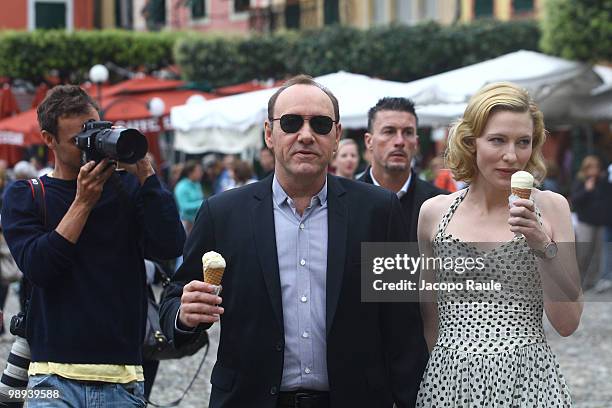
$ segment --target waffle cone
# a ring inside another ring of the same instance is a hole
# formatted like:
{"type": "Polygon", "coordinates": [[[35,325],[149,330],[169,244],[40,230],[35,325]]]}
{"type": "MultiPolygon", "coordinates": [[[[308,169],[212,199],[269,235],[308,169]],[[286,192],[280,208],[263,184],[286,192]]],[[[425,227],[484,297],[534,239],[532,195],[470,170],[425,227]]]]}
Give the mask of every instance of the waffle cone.
{"type": "Polygon", "coordinates": [[[204,272],[204,282],[217,286],[219,286],[221,283],[222,278],[225,270],[225,268],[207,268],[204,272]]]}
{"type": "Polygon", "coordinates": [[[526,188],[528,189],[522,188],[512,188],[511,190],[512,194],[524,199],[529,199],[531,195],[531,188],[526,188]]]}

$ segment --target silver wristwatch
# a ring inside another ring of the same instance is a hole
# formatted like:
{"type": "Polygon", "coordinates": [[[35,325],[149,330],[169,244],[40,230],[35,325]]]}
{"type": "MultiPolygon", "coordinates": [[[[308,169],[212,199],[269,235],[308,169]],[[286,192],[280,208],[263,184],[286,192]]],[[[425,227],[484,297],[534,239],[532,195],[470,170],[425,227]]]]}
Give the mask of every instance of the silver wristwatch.
{"type": "Polygon", "coordinates": [[[538,257],[542,259],[552,259],[556,256],[558,251],[558,247],[555,241],[551,240],[545,245],[543,250],[540,250],[532,249],[532,252],[538,257]]]}

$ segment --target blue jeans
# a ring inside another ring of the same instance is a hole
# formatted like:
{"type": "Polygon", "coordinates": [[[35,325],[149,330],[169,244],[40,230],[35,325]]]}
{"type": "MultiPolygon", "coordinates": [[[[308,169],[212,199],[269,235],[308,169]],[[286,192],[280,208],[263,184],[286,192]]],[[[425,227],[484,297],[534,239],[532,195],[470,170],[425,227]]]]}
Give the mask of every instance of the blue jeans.
{"type": "Polygon", "coordinates": [[[147,407],[144,398],[144,387],[143,382],[134,382],[123,384],[71,380],[55,375],[35,375],[29,377],[28,388],[34,389],[49,389],[58,390],[60,395],[59,399],[28,399],[27,408],[105,408],[112,407],[122,408],[147,407]]]}

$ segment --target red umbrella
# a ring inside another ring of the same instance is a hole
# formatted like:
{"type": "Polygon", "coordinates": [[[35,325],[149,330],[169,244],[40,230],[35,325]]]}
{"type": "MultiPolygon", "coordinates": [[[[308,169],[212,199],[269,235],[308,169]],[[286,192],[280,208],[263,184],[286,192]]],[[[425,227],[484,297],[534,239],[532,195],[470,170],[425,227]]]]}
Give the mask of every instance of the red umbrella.
{"type": "Polygon", "coordinates": [[[20,112],[16,99],[11,89],[9,84],[4,84],[0,96],[0,119],[8,117],[20,112]]]}

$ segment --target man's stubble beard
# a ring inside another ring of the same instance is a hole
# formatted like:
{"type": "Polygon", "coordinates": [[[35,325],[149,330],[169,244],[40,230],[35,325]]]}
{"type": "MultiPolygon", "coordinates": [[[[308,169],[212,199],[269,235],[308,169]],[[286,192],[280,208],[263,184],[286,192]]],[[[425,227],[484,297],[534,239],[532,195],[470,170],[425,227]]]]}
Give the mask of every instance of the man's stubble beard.
{"type": "Polygon", "coordinates": [[[392,173],[398,173],[407,172],[410,168],[410,164],[408,163],[402,164],[404,163],[385,163],[383,167],[387,172],[392,173]]]}

